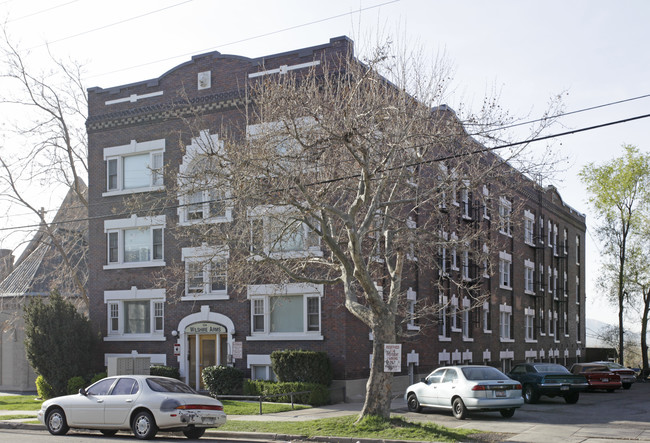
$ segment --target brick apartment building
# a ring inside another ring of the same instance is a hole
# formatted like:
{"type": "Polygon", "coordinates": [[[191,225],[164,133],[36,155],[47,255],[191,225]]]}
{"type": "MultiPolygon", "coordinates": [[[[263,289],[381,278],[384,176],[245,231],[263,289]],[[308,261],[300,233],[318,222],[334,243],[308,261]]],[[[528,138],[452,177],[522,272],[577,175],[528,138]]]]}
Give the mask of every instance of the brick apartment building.
{"type": "MultiPolygon", "coordinates": [[[[166,193],[169,173],[189,168],[200,141],[185,131],[179,109],[201,115],[206,127],[200,136],[219,144],[219,129],[230,123],[241,123],[245,97],[241,90],[251,78],[309,68],[321,60],[352,52],[352,41],[342,36],[326,44],[253,59],[214,52],[196,56],[155,79],[114,87],[89,89],[89,217],[90,318],[103,333],[105,365],[111,357],[138,355],[150,357],[152,363],[176,366],[189,385],[200,387],[200,368],[217,364],[233,364],[252,378],[270,378],[270,352],[291,347],[328,352],[337,384],[346,386],[348,399],[362,392],[369,369],[372,340],[368,328],[344,309],[341,287],[292,283],[283,288],[284,297],[300,297],[299,331],[273,333],[263,321],[270,298],[277,295],[269,285],[250,285],[242,300],[227,285],[227,255],[197,273],[193,265],[200,257],[220,255],[213,245],[195,245],[179,242],[170,232],[193,224],[196,216],[217,223],[227,223],[233,215],[230,208],[193,207],[184,197],[155,211],[157,197],[166,193]],[[167,266],[185,264],[186,278],[177,286],[168,275],[166,284],[159,284],[167,266]],[[134,197],[140,199],[141,209],[129,209],[134,197]]],[[[482,306],[465,309],[470,302],[445,286],[443,274],[469,272],[467,257],[452,251],[440,251],[443,270],[420,269],[405,295],[412,303],[426,296],[441,303],[435,328],[426,328],[414,318],[403,326],[410,335],[403,341],[401,381],[411,372],[425,373],[444,363],[485,363],[507,370],[515,362],[527,360],[554,361],[568,365],[584,356],[585,330],[584,249],[585,217],[564,203],[554,187],[542,188],[524,179],[525,186],[517,188],[508,199],[493,197],[491,209],[476,204],[462,191],[453,205],[467,212],[472,223],[486,225],[500,215],[505,222],[491,224],[494,236],[499,236],[498,269],[479,271],[488,299],[482,306]]],[[[281,321],[290,321],[289,314],[278,313],[281,321]]],[[[474,194],[489,194],[488,186],[474,194]]]]}

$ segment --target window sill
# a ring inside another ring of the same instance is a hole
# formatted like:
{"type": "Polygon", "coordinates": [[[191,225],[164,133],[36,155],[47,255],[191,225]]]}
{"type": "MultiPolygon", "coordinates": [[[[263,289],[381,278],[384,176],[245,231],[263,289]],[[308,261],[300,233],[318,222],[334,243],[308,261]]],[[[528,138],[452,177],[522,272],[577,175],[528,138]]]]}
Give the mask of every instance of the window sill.
{"type": "Polygon", "coordinates": [[[407,324],[407,330],[412,331],[420,331],[420,326],[415,325],[407,324]]]}
{"type": "Polygon", "coordinates": [[[529,295],[534,296],[535,294],[535,292],[530,290],[526,290],[523,292],[527,295],[529,295]]]}
{"type": "Polygon", "coordinates": [[[209,217],[197,219],[185,220],[179,221],[179,226],[189,226],[201,224],[209,224],[228,223],[232,221],[232,217],[230,213],[225,216],[209,217]]]}
{"type": "Polygon", "coordinates": [[[510,291],[511,291],[514,289],[510,286],[508,286],[500,285],[499,288],[502,289],[510,291]]]}
{"type": "Polygon", "coordinates": [[[464,341],[462,342],[474,342],[474,339],[469,337],[465,337],[465,335],[462,340],[464,341]]]}
{"type": "Polygon", "coordinates": [[[325,338],[320,334],[288,333],[290,334],[267,334],[251,335],[246,337],[246,341],[289,341],[293,340],[298,341],[321,341],[325,338]]]}
{"type": "Polygon", "coordinates": [[[166,189],[164,185],[155,186],[139,188],[118,190],[107,191],[102,193],[102,197],[106,197],[126,195],[138,193],[162,191],[166,189]]]}
{"type": "Polygon", "coordinates": [[[462,329],[453,327],[451,329],[452,334],[453,333],[458,333],[462,332],[462,329]]]}
{"type": "Polygon", "coordinates": [[[190,302],[209,300],[229,300],[230,298],[227,293],[211,293],[209,294],[204,294],[184,296],[179,300],[184,301],[192,301],[190,302]]]}
{"type": "Polygon", "coordinates": [[[537,343],[537,340],[535,339],[527,339],[529,338],[525,339],[525,342],[528,343],[537,343]]]}
{"type": "Polygon", "coordinates": [[[492,332],[492,330],[487,329],[483,329],[483,333],[487,334],[491,334],[492,332]]]}
{"type": "Polygon", "coordinates": [[[103,268],[104,270],[123,269],[144,268],[151,267],[162,267],[166,266],[165,261],[149,261],[147,262],[120,263],[104,265],[103,268]]]}
{"type": "Polygon", "coordinates": [[[505,338],[501,337],[500,340],[501,343],[513,343],[516,341],[513,339],[509,338],[505,338]]]}
{"type": "Polygon", "coordinates": [[[438,341],[443,342],[449,342],[451,341],[451,337],[443,336],[438,336],[438,341]]]}
{"type": "Polygon", "coordinates": [[[144,341],[165,341],[167,340],[164,335],[156,334],[125,334],[121,335],[109,335],[104,337],[103,340],[106,342],[144,341]]]}

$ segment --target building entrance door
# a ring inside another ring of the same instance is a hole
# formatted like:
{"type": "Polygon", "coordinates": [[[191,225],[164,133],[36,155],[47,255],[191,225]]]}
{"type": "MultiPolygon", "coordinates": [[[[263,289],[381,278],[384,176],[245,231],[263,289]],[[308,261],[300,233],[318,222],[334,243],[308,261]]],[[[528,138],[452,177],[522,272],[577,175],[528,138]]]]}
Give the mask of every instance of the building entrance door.
{"type": "Polygon", "coordinates": [[[204,390],[205,388],[201,375],[203,370],[209,366],[226,365],[227,351],[227,341],[228,335],[224,327],[220,325],[211,323],[200,323],[191,325],[186,329],[188,366],[189,368],[187,381],[189,385],[198,390],[204,390]]]}

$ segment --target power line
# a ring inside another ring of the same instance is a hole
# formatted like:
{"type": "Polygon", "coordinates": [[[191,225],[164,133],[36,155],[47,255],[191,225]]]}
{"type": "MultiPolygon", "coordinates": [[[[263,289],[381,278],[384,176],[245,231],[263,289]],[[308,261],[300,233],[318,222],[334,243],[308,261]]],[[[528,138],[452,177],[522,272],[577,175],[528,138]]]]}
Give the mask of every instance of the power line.
{"type": "MultiPolygon", "coordinates": [[[[486,147],[467,153],[450,155],[429,160],[425,160],[406,165],[400,165],[386,170],[393,170],[406,167],[424,165],[467,156],[491,152],[501,149],[556,138],[625,123],[650,117],[650,113],[638,116],[591,126],[574,130],[567,131],[551,135],[538,137],[522,141],[509,143],[492,147],[486,147]]],[[[360,174],[354,174],[349,176],[335,178],[307,184],[304,186],[316,186],[356,178],[360,174]]],[[[51,226],[88,221],[106,219],[105,215],[100,216],[83,218],[50,223],[51,226]]],[[[28,225],[0,228],[1,231],[36,228],[41,226],[41,223],[28,225]]],[[[189,204],[179,204],[175,205],[166,205],[156,209],[162,211],[189,206],[189,204]]],[[[232,197],[207,201],[202,203],[217,202],[222,202],[236,199],[232,197]]],[[[132,211],[114,214],[110,216],[130,216],[132,211]]]]}
{"type": "Polygon", "coordinates": [[[325,18],[312,21],[265,33],[215,46],[199,50],[181,54],[136,65],[131,66],[108,72],[94,75],[86,77],[86,79],[100,77],[129,70],[164,62],[179,58],[216,50],[225,47],[269,36],[315,24],[324,22],[373,9],[401,1],[399,0],[391,0],[386,2],[353,11],[332,16],[325,18]]]}
{"type": "Polygon", "coordinates": [[[125,19],[106,25],[96,28],[85,31],[72,35],[55,40],[32,47],[27,50],[31,50],[46,46],[77,37],[118,25],[141,18],[147,16],[166,10],[194,1],[195,0],[185,0],[185,1],[172,5],[142,14],[125,19]]]}
{"type": "MultiPolygon", "coordinates": [[[[76,2],[80,0],[72,0],[62,4],[48,8],[32,13],[13,19],[7,21],[7,23],[11,23],[27,18],[31,17],[60,8],[76,2]]],[[[0,5],[0,6],[7,3],[12,0],[8,0],[0,5]]]]}

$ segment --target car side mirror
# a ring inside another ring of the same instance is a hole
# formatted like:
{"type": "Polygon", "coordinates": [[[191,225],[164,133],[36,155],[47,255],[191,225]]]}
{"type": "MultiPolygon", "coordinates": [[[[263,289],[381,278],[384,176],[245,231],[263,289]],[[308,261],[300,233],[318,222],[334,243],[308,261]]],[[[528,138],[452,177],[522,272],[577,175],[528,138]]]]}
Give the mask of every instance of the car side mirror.
{"type": "Polygon", "coordinates": [[[85,396],[87,396],[87,393],[85,389],[84,388],[80,388],[79,390],[79,394],[85,396]]]}
{"type": "Polygon", "coordinates": [[[425,378],[421,378],[420,381],[424,383],[428,383],[428,380],[425,378]]]}

